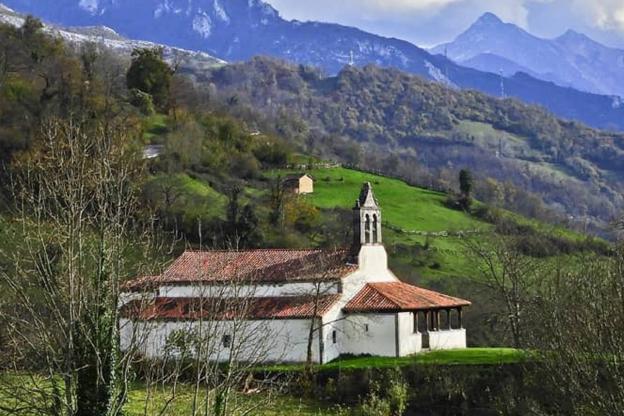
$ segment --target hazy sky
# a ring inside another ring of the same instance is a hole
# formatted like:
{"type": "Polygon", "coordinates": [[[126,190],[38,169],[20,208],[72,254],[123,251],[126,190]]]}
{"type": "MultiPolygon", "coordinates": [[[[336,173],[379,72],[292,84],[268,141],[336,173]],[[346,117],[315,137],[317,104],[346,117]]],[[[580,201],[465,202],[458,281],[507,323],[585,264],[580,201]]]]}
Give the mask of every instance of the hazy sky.
{"type": "Polygon", "coordinates": [[[585,33],[595,39],[611,45],[624,47],[624,0],[266,0],[271,4],[287,19],[316,20],[356,26],[375,33],[409,40],[421,46],[430,46],[453,39],[457,34],[464,30],[482,14],[488,11],[495,13],[505,21],[516,23],[536,35],[546,37],[555,37],[570,29],[585,33]]]}

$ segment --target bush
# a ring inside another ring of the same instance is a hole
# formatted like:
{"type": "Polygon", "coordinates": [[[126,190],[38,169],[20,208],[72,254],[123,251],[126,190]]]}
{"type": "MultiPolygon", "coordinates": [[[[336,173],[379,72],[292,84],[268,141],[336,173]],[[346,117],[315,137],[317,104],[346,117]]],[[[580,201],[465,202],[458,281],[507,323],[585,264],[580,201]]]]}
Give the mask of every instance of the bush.
{"type": "Polygon", "coordinates": [[[390,402],[386,399],[382,398],[377,392],[373,391],[369,395],[363,403],[362,403],[355,409],[354,414],[356,416],[391,416],[392,412],[390,402]]]}
{"type": "Polygon", "coordinates": [[[130,104],[139,109],[141,113],[147,116],[153,115],[155,113],[155,109],[152,97],[151,95],[135,88],[130,91],[130,104]]]}
{"type": "Polygon", "coordinates": [[[409,394],[408,385],[399,369],[393,371],[388,380],[384,385],[387,386],[384,392],[378,383],[373,383],[369,393],[365,400],[355,409],[354,414],[358,416],[402,416],[405,412],[408,406],[409,394]]]}

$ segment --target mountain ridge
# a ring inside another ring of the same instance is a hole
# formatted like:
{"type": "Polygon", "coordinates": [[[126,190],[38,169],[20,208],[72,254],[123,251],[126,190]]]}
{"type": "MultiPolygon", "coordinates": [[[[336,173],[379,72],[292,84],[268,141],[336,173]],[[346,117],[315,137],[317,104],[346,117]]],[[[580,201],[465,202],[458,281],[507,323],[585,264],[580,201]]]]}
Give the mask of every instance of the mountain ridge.
{"type": "MultiPolygon", "coordinates": [[[[194,51],[146,41],[140,41],[128,39],[122,36],[113,29],[104,25],[95,26],[65,27],[52,25],[45,23],[44,30],[51,35],[59,37],[74,47],[80,47],[89,43],[110,49],[124,56],[129,57],[135,48],[162,48],[165,59],[171,62],[176,61],[182,69],[191,70],[205,70],[217,65],[227,63],[204,52],[194,51]]],[[[26,16],[20,14],[0,3],[0,23],[4,23],[19,27],[24,23],[26,16]]]]}
{"type": "Polygon", "coordinates": [[[491,13],[486,13],[474,22],[468,29],[457,36],[453,41],[439,45],[429,50],[433,53],[444,53],[459,64],[490,72],[500,72],[507,77],[513,75],[513,66],[497,67],[496,62],[491,57],[495,55],[529,71],[535,77],[554,82],[559,85],[593,93],[624,96],[624,50],[608,47],[603,45],[584,34],[570,29],[561,35],[551,39],[538,37],[511,23],[506,23],[491,13]]]}

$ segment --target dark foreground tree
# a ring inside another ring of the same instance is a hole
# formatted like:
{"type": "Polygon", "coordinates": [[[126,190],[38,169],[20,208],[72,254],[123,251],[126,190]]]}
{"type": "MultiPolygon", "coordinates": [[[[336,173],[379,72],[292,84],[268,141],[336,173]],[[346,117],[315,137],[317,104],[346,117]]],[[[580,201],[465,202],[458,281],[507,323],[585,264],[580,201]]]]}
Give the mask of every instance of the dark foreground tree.
{"type": "Polygon", "coordinates": [[[145,102],[145,98],[139,92],[151,95],[154,104],[159,110],[163,111],[167,109],[169,102],[170,85],[173,74],[173,70],[163,59],[163,50],[158,48],[152,49],[143,48],[134,50],[132,54],[132,62],[127,73],[127,86],[129,90],[139,90],[134,93],[135,101],[145,107],[149,107],[149,104],[145,102]],[[140,100],[136,97],[142,97],[140,100]]]}

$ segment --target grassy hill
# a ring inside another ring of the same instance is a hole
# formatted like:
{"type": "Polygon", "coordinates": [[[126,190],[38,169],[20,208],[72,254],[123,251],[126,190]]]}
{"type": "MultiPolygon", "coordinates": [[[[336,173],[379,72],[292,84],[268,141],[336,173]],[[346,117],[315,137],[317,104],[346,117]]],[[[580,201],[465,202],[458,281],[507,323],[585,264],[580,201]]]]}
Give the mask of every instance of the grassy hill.
{"type": "MultiPolygon", "coordinates": [[[[326,168],[307,171],[315,180],[315,193],[303,197],[321,209],[331,209],[335,208],[350,210],[358,196],[363,182],[370,182],[373,186],[374,191],[382,210],[384,240],[390,251],[392,263],[402,269],[410,268],[420,274],[422,278],[437,277],[467,276],[471,274],[470,266],[462,254],[464,247],[462,239],[451,234],[459,232],[490,232],[493,226],[464,212],[448,208],[445,204],[448,195],[442,193],[411,186],[400,180],[345,168],[326,168]],[[428,246],[428,253],[420,259],[413,259],[409,254],[391,249],[397,245],[412,245],[428,246]],[[448,232],[450,236],[437,236],[433,234],[448,232]]],[[[284,176],[294,173],[294,170],[270,171],[269,177],[284,176]]],[[[350,223],[343,226],[350,227],[350,223]]]]}

